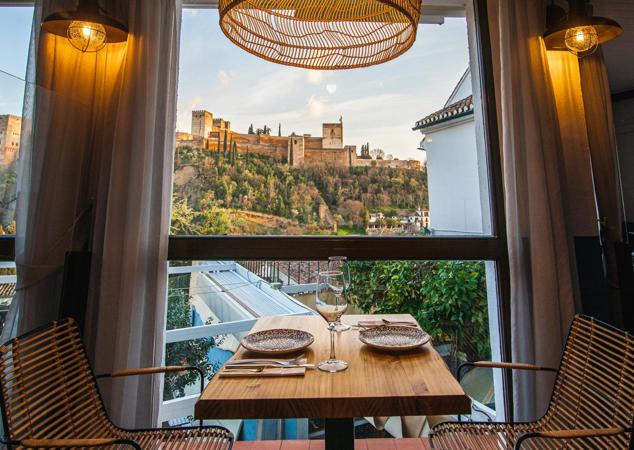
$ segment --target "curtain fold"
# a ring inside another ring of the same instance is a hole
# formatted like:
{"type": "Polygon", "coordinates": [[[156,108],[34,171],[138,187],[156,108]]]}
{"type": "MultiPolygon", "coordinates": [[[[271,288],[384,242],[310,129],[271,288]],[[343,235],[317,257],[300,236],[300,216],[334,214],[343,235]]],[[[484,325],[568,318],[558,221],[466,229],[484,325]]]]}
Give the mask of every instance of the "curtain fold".
{"type": "MultiPolygon", "coordinates": [[[[20,155],[18,182],[16,257],[18,272],[17,294],[12,306],[19,333],[56,319],[58,314],[65,253],[72,250],[92,251],[90,294],[84,335],[96,370],[109,372],[120,368],[159,365],[163,359],[166,298],[167,259],[175,118],[180,16],[180,0],[108,0],[101,3],[109,13],[129,24],[130,35],[127,43],[109,44],[98,53],[82,53],[73,48],[65,37],[54,36],[40,30],[41,19],[52,12],[75,7],[77,2],[70,0],[37,0],[36,4],[25,96],[25,130],[20,155]]],[[[111,417],[121,427],[141,427],[153,425],[158,415],[160,392],[160,377],[142,380],[131,378],[124,381],[102,385],[111,417]]]]}
{"type": "MultiPolygon", "coordinates": [[[[572,244],[563,184],[565,178],[560,131],[546,53],[540,37],[545,23],[546,1],[516,2],[489,0],[490,24],[493,55],[499,70],[499,116],[502,151],[511,287],[511,340],[513,360],[552,366],[558,366],[569,325],[578,305],[575,294],[572,244]]],[[[552,379],[538,374],[516,372],[514,376],[514,420],[532,420],[544,412],[552,389],[552,379]]]]}
{"type": "MultiPolygon", "coordinates": [[[[163,359],[167,278],[167,252],[170,218],[179,39],[180,35],[180,2],[176,0],[153,2],[138,0],[130,2],[128,51],[122,68],[120,98],[113,115],[113,131],[102,137],[112,151],[101,160],[99,176],[99,194],[96,200],[96,209],[90,306],[89,315],[91,352],[95,357],[96,371],[109,371],[130,367],[160,366],[163,359]]],[[[113,420],[118,424],[135,428],[153,426],[158,415],[161,384],[159,376],[143,379],[136,377],[116,380],[102,386],[113,420]]]]}
{"type": "Polygon", "coordinates": [[[102,150],[94,144],[94,122],[104,108],[92,98],[98,89],[107,89],[111,94],[117,84],[117,69],[124,53],[125,44],[108,46],[107,51],[96,53],[78,53],[65,39],[42,32],[40,26],[41,18],[69,3],[50,0],[36,1],[33,28],[28,61],[22,139],[18,167],[18,197],[16,211],[16,253],[17,281],[16,296],[12,304],[13,314],[19,319],[13,333],[22,333],[57,318],[60,299],[65,254],[69,251],[88,250],[93,209],[94,190],[91,171],[94,158],[102,150]]]}

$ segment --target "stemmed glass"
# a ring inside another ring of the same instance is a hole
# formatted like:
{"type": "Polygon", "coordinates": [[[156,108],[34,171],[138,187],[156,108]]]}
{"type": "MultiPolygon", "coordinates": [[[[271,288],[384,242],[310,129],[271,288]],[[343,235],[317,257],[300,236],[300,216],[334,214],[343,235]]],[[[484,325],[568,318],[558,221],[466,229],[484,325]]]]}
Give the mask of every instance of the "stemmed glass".
{"type": "Polygon", "coordinates": [[[335,351],[335,323],[347,309],[347,303],[345,297],[342,295],[344,290],[344,273],[340,270],[328,270],[330,271],[320,272],[317,277],[316,300],[316,309],[327,322],[329,326],[331,342],[329,359],[321,362],[316,366],[321,370],[328,372],[337,372],[345,370],[348,366],[346,362],[336,358],[335,351]]]}
{"type": "MultiPolygon", "coordinates": [[[[350,285],[350,272],[349,268],[347,264],[347,256],[330,256],[328,259],[328,270],[330,271],[335,270],[343,272],[343,295],[347,300],[348,296],[348,292],[350,285]]],[[[335,323],[334,327],[335,331],[340,332],[346,331],[350,329],[350,326],[341,322],[341,316],[339,316],[335,323]]]]}

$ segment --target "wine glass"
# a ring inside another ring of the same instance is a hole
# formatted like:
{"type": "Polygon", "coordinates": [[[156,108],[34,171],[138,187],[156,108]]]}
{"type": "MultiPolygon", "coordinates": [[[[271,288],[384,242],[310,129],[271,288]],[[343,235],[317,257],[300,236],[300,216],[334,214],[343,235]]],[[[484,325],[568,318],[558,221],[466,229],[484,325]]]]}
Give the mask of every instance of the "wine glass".
{"type": "Polygon", "coordinates": [[[320,272],[317,277],[316,300],[316,309],[327,322],[329,326],[331,343],[330,348],[330,356],[327,360],[320,362],[317,366],[320,370],[328,372],[337,372],[345,370],[348,366],[346,362],[336,358],[335,351],[335,323],[347,309],[346,298],[342,295],[344,290],[344,275],[342,271],[338,270],[320,272]]]}
{"type": "MultiPolygon", "coordinates": [[[[349,267],[347,264],[347,256],[329,256],[328,259],[328,270],[331,271],[335,270],[343,272],[343,295],[347,300],[348,296],[348,292],[350,285],[350,272],[349,267]]],[[[339,316],[335,323],[334,327],[335,331],[339,332],[348,331],[351,327],[348,325],[341,322],[341,316],[339,316]]]]}

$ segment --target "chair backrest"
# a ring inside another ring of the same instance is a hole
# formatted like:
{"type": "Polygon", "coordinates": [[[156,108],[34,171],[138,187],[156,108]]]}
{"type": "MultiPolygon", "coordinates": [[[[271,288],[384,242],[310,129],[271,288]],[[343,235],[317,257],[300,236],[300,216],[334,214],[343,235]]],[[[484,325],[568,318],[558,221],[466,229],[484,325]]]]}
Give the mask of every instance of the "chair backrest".
{"type": "Polygon", "coordinates": [[[16,338],[0,347],[0,398],[6,437],[16,440],[28,438],[86,438],[109,437],[112,426],[107,417],[76,323],[71,319],[64,319],[16,338]]]}
{"type": "MultiPolygon", "coordinates": [[[[634,418],[634,336],[628,333],[586,316],[577,315],[572,323],[548,411],[542,419],[544,428],[552,429],[605,428],[612,427],[631,428],[634,418]]],[[[617,447],[627,449],[630,437],[621,435],[617,440],[622,440],[617,447]]]]}

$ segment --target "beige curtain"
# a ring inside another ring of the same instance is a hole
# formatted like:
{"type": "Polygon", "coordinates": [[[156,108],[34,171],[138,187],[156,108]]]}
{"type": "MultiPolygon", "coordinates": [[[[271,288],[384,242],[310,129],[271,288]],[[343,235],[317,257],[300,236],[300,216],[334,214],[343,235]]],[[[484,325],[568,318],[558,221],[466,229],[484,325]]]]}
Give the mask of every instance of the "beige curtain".
{"type": "MultiPolygon", "coordinates": [[[[540,36],[544,28],[546,3],[538,0],[517,2],[489,0],[492,47],[498,70],[497,75],[500,129],[502,149],[507,227],[511,281],[511,330],[513,360],[552,366],[558,366],[569,325],[576,310],[573,257],[565,191],[565,173],[559,125],[547,57],[540,36]]],[[[514,376],[514,420],[531,420],[543,413],[552,389],[552,376],[517,372],[514,376]]]]}
{"type": "Polygon", "coordinates": [[[92,168],[101,151],[100,147],[94,145],[94,122],[106,109],[111,96],[95,98],[95,92],[112,93],[118,81],[117,70],[120,66],[125,50],[125,44],[109,46],[104,52],[84,54],[73,49],[65,39],[55,38],[41,31],[40,20],[53,10],[68,4],[48,1],[36,2],[27,73],[22,137],[18,168],[18,198],[16,212],[16,263],[18,275],[17,291],[12,307],[12,317],[16,319],[12,331],[8,326],[6,332],[21,333],[55,319],[58,311],[65,252],[72,250],[87,250],[89,243],[94,189],[91,185],[92,168]]]}
{"type": "MultiPolygon", "coordinates": [[[[18,273],[18,293],[13,303],[18,332],[26,331],[57,318],[65,252],[72,250],[92,250],[91,291],[85,335],[95,368],[100,371],[160,364],[163,358],[166,285],[166,265],[175,117],[177,59],[180,19],[180,0],[142,1],[112,0],[103,3],[108,12],[129,23],[130,35],[127,43],[111,44],[98,53],[82,53],[73,48],[64,37],[55,37],[40,30],[41,19],[51,12],[75,6],[76,2],[63,0],[38,0],[35,6],[34,30],[27,73],[29,86],[26,93],[25,121],[32,131],[23,136],[19,165],[16,250],[18,273]]],[[[112,418],[120,426],[137,427],[153,425],[158,412],[160,379],[132,379],[102,386],[112,418]]]]}
{"type": "MultiPolygon", "coordinates": [[[[167,252],[170,218],[179,44],[180,30],[180,0],[147,1],[130,1],[128,50],[122,67],[119,99],[109,118],[112,122],[112,132],[101,137],[111,151],[101,160],[99,175],[99,192],[95,204],[96,209],[89,318],[91,345],[97,371],[109,371],[130,367],[148,367],[161,365],[163,359],[167,278],[167,252]]],[[[115,423],[131,427],[153,426],[158,415],[161,385],[160,376],[142,378],[134,377],[103,383],[102,390],[115,423]]]]}

